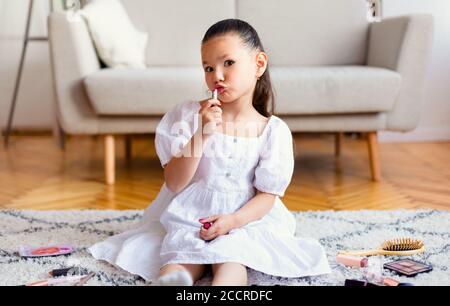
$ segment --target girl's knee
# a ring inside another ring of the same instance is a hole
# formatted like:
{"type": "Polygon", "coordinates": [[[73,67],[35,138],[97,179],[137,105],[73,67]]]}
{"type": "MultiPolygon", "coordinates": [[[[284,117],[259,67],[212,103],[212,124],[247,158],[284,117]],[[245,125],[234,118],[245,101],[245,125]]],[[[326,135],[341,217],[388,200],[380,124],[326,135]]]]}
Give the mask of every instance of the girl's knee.
{"type": "Polygon", "coordinates": [[[190,273],[194,281],[195,281],[201,278],[205,270],[205,265],[201,264],[167,264],[160,269],[160,275],[167,274],[173,272],[182,270],[190,273]]]}
{"type": "Polygon", "coordinates": [[[247,271],[246,266],[238,263],[228,262],[230,263],[213,264],[213,280],[211,284],[214,286],[234,286],[239,285],[246,286],[248,282],[247,275],[247,271]]]}
{"type": "Polygon", "coordinates": [[[233,262],[226,262],[224,263],[212,264],[212,270],[214,274],[218,269],[223,268],[229,270],[227,269],[241,270],[246,271],[246,266],[239,263],[233,262]]]}

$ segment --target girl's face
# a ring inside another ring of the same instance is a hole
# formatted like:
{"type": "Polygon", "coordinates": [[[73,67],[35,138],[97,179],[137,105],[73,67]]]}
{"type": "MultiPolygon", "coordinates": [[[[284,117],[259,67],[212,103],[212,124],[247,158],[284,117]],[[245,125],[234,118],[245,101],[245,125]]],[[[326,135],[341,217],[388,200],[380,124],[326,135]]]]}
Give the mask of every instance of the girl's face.
{"type": "Polygon", "coordinates": [[[257,80],[264,72],[267,66],[267,57],[265,53],[251,50],[243,44],[241,38],[236,34],[227,34],[225,35],[216,37],[209,40],[201,46],[201,53],[205,78],[208,88],[212,91],[218,86],[218,99],[224,103],[236,101],[242,97],[248,97],[251,101],[253,93],[257,80]]]}

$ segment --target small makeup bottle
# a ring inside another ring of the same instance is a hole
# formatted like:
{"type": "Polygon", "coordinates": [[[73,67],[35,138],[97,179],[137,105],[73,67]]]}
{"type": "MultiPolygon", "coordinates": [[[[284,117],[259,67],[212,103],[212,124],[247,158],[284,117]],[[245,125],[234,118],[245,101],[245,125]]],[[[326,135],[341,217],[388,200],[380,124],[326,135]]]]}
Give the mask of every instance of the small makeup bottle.
{"type": "Polygon", "coordinates": [[[203,228],[208,229],[212,226],[212,223],[210,222],[205,222],[207,223],[203,224],[203,228]]]}

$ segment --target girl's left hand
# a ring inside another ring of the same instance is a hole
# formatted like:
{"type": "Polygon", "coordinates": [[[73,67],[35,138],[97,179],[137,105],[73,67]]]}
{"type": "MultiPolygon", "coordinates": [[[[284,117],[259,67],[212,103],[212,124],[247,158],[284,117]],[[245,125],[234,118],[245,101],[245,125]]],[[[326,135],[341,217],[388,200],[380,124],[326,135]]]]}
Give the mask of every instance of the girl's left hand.
{"type": "Polygon", "coordinates": [[[231,230],[235,228],[235,224],[236,224],[234,216],[230,214],[226,214],[222,215],[217,215],[202,219],[198,220],[203,224],[211,221],[213,225],[207,229],[202,226],[199,234],[201,239],[208,241],[212,240],[219,236],[228,234],[231,230]]]}

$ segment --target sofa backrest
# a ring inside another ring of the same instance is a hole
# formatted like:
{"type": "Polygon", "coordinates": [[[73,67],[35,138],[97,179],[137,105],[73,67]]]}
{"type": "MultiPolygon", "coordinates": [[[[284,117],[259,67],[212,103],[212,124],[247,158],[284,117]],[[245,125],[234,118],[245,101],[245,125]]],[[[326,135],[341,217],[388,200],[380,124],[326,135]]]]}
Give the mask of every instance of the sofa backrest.
{"type": "Polygon", "coordinates": [[[362,0],[239,0],[237,4],[238,18],[245,20],[251,24],[258,32],[265,48],[271,57],[271,65],[284,66],[311,66],[332,65],[363,64],[366,60],[366,54],[369,24],[367,20],[367,0],[362,0]]]}
{"type": "Polygon", "coordinates": [[[230,18],[234,18],[234,0],[121,0],[136,27],[141,30],[149,33],[146,63],[151,66],[201,66],[201,60],[200,53],[201,41],[206,31],[211,25],[220,20],[230,18]]]}
{"type": "Polygon", "coordinates": [[[271,65],[280,66],[308,66],[364,64],[366,60],[367,41],[369,24],[367,20],[367,0],[205,0],[121,0],[136,27],[149,33],[149,42],[147,50],[147,64],[151,66],[194,66],[201,65],[200,50],[201,39],[209,27],[216,22],[228,18],[238,18],[249,22],[257,31],[270,58],[271,65]]]}

